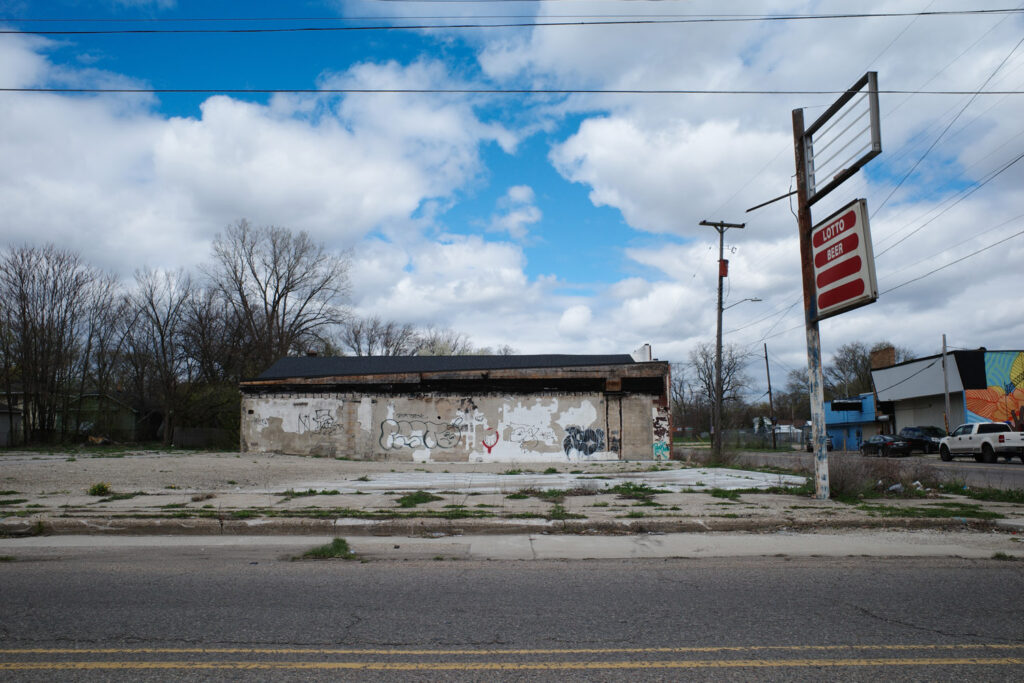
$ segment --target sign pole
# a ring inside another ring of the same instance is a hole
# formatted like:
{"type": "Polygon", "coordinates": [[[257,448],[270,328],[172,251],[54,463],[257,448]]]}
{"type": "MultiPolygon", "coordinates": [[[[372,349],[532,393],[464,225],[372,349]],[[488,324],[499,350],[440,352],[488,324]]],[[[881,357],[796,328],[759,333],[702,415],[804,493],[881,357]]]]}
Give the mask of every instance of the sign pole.
{"type": "Polygon", "coordinates": [[[817,318],[816,289],[814,279],[813,248],[811,239],[812,219],[808,196],[804,117],[802,109],[794,109],[792,115],[795,149],[797,191],[797,212],[804,300],[812,430],[814,461],[815,495],[817,499],[828,499],[830,495],[824,412],[823,379],[819,330],[817,318]]]}

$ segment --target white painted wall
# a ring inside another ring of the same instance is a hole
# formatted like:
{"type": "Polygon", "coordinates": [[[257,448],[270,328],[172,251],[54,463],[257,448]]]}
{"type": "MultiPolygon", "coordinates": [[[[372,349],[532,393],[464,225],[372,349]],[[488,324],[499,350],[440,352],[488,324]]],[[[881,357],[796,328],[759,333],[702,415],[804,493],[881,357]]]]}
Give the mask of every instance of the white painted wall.
{"type": "Polygon", "coordinates": [[[567,394],[460,396],[433,394],[367,396],[359,394],[282,394],[262,396],[243,396],[241,432],[243,451],[276,452],[380,460],[503,462],[571,462],[600,460],[668,458],[667,411],[653,406],[653,396],[625,396],[622,401],[650,417],[645,424],[623,424],[623,435],[612,440],[608,425],[608,401],[600,392],[567,394]]]}

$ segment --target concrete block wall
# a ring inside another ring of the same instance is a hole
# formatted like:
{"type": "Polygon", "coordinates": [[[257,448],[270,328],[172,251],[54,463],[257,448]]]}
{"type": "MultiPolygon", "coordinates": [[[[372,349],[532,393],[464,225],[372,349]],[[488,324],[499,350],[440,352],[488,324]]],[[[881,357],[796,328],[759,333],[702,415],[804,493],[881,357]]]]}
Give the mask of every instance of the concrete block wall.
{"type": "Polygon", "coordinates": [[[538,395],[462,395],[440,394],[373,395],[354,393],[284,393],[242,396],[241,447],[243,451],[343,457],[368,460],[506,462],[566,462],[627,459],[632,460],[669,459],[668,409],[656,405],[655,396],[590,393],[558,393],[538,395]]]}

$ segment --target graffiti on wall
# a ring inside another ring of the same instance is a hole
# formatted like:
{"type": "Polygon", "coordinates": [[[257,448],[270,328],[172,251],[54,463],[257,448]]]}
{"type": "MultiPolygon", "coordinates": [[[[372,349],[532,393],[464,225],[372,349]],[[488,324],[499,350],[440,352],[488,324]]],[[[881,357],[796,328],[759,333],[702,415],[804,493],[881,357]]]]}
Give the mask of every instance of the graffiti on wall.
{"type": "Polygon", "coordinates": [[[508,441],[519,444],[522,451],[530,451],[536,448],[542,443],[557,443],[554,432],[550,427],[538,425],[510,424],[507,439],[508,441]]]}
{"type": "Polygon", "coordinates": [[[985,352],[985,376],[986,389],[965,389],[965,399],[969,421],[1015,422],[1024,420],[1024,356],[1024,352],[985,352]]]}
{"type": "Polygon", "coordinates": [[[654,437],[653,450],[653,458],[656,460],[669,460],[671,453],[670,440],[671,442],[670,428],[670,424],[668,416],[663,409],[656,408],[653,417],[653,433],[654,437]]]}
{"type": "Polygon", "coordinates": [[[563,441],[563,450],[570,459],[574,457],[588,457],[599,451],[604,451],[604,430],[577,426],[567,426],[566,435],[563,441]]]}
{"type": "Polygon", "coordinates": [[[485,435],[481,442],[486,449],[488,454],[490,454],[492,450],[497,444],[500,438],[497,430],[492,428],[485,430],[485,435]]]}
{"type": "Polygon", "coordinates": [[[298,417],[298,433],[311,433],[323,435],[332,435],[340,429],[340,425],[336,421],[330,410],[326,409],[317,409],[312,415],[308,414],[300,414],[298,417]]]}
{"type": "Polygon", "coordinates": [[[386,450],[406,448],[417,449],[424,448],[432,450],[436,448],[447,449],[455,447],[459,442],[462,436],[461,426],[462,420],[460,415],[447,424],[419,419],[404,420],[386,419],[381,424],[381,434],[379,440],[380,446],[386,450]]]}

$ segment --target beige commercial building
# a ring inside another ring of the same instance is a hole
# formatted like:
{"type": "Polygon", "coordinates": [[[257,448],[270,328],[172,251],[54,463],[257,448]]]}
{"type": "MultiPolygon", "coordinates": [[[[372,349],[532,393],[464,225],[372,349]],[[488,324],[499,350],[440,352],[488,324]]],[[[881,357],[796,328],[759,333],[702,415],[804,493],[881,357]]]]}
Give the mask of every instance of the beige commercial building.
{"type": "Polygon", "coordinates": [[[241,450],[252,452],[273,452],[371,460],[505,462],[546,462],[668,459],[670,451],[668,390],[669,363],[636,359],[629,355],[517,355],[509,356],[317,357],[283,358],[257,378],[242,382],[241,450]]]}

